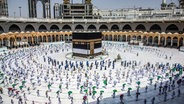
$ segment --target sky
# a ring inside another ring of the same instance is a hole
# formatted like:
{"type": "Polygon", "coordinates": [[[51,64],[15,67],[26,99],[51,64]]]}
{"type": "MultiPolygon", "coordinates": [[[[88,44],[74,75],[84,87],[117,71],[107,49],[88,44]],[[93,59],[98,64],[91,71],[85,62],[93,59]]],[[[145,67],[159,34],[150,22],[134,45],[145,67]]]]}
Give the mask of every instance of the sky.
{"type": "MultiPolygon", "coordinates": [[[[147,8],[160,9],[160,5],[162,1],[163,0],[92,0],[93,5],[98,8],[101,9],[106,9],[110,10],[114,9],[131,8],[138,7],[147,8]]],[[[28,17],[29,13],[28,12],[28,0],[8,0],[8,4],[9,16],[12,17],[20,17],[20,11],[19,7],[21,7],[21,17],[28,17]]],[[[64,1],[62,0],[50,0],[51,2],[51,14],[53,18],[53,7],[54,3],[58,3],[60,4],[64,1]]],[[[42,15],[42,6],[41,2],[38,2],[37,5],[37,11],[39,11],[38,13],[38,17],[39,19],[42,15]]],[[[174,2],[178,5],[178,0],[167,0],[167,3],[174,2]]],[[[73,0],[75,4],[76,3],[80,3],[83,1],[81,0],[73,0]]]]}

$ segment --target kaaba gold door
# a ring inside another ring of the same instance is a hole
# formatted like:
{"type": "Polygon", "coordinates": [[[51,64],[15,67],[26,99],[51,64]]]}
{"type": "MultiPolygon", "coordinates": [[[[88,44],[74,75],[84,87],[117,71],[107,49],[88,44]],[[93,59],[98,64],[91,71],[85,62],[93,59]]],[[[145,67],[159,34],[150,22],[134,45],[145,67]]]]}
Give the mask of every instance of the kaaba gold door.
{"type": "Polygon", "coordinates": [[[90,42],[90,53],[91,55],[94,54],[94,42],[90,42]]]}

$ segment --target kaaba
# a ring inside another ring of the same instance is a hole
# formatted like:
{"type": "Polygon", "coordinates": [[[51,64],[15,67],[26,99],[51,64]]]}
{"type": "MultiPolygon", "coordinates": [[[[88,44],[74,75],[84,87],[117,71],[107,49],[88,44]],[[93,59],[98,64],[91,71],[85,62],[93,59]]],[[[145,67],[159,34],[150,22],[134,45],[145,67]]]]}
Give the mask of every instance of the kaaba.
{"type": "Polygon", "coordinates": [[[84,57],[94,56],[98,55],[102,53],[102,33],[100,32],[73,32],[72,35],[72,46],[73,56],[77,56],[84,57]]]}

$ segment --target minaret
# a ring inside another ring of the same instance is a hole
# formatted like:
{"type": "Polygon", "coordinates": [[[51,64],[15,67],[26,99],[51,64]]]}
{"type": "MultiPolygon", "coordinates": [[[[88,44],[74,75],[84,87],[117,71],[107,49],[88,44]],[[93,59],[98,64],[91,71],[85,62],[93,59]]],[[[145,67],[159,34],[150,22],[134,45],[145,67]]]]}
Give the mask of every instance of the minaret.
{"type": "Polygon", "coordinates": [[[59,7],[60,9],[59,3],[55,3],[54,6],[54,18],[59,18],[60,14],[59,16],[59,7]]]}
{"type": "Polygon", "coordinates": [[[50,3],[46,2],[45,5],[45,18],[50,18],[51,17],[50,12],[50,3]]]}
{"type": "Polygon", "coordinates": [[[162,10],[166,9],[167,5],[166,0],[162,0],[161,8],[162,10]]]}
{"type": "Polygon", "coordinates": [[[162,0],[162,4],[166,4],[166,0],[162,0]]]}
{"type": "Polygon", "coordinates": [[[0,4],[0,16],[8,16],[8,5],[7,0],[0,0],[1,1],[0,4]]]}

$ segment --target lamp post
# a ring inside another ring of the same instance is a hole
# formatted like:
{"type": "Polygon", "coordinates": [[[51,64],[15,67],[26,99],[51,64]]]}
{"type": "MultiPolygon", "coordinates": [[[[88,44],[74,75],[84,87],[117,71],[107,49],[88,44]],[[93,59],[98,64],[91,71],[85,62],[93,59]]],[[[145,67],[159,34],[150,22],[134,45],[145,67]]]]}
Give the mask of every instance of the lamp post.
{"type": "Polygon", "coordinates": [[[19,10],[20,16],[21,18],[21,8],[23,7],[19,6],[19,10]]]}

